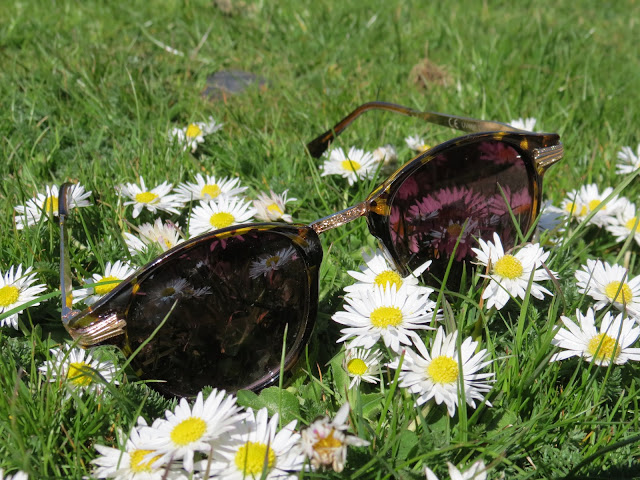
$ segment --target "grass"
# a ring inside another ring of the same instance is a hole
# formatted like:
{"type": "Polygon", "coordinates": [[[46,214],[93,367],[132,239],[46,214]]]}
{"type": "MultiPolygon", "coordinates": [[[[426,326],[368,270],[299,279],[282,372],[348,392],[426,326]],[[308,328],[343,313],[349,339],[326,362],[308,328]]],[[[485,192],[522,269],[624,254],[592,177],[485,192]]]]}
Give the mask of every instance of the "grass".
{"type": "MultiPolygon", "coordinates": [[[[120,234],[131,214],[118,200],[113,187],[143,175],[148,184],[185,182],[200,172],[238,176],[254,195],[269,188],[298,198],[290,211],[296,221],[308,222],[361,201],[376,186],[376,179],[348,188],[343,180],[319,176],[318,162],[307,155],[303,145],[362,102],[379,99],[429,110],[503,121],[530,116],[538,118],[537,129],[561,133],[567,157],[545,177],[545,197],[558,205],[566,192],[589,182],[615,187],[623,180],[615,174],[616,153],[625,145],[637,146],[640,121],[640,61],[636,55],[640,13],[638,2],[537,2],[535,8],[512,2],[293,2],[234,1],[226,14],[217,2],[56,2],[32,1],[1,6],[0,51],[3,67],[0,77],[0,206],[1,210],[0,271],[18,264],[33,265],[50,292],[58,289],[58,231],[53,221],[19,231],[13,221],[13,206],[23,204],[48,184],[77,180],[94,192],[93,203],[74,224],[73,270],[77,281],[127,253],[120,234]],[[215,102],[201,98],[208,74],[224,69],[243,69],[265,77],[268,86],[215,102]],[[226,125],[194,155],[182,152],[167,139],[168,129],[211,116],[226,125]],[[182,53],[176,56],[162,48],[163,43],[182,53]]],[[[571,478],[638,477],[640,369],[636,365],[601,368],[573,361],[550,364],[552,332],[560,317],[591,304],[577,292],[572,272],[589,257],[627,263],[636,275],[638,246],[616,244],[611,236],[592,227],[579,229],[565,246],[554,249],[548,266],[560,274],[555,297],[489,312],[479,309],[477,290],[449,299],[457,328],[470,335],[479,317],[485,319],[480,341],[496,361],[497,382],[488,397],[494,407],[483,405],[449,418],[444,407],[414,408],[414,397],[393,383],[393,369],[383,375],[391,383],[347,393],[339,358],[338,331],[329,318],[342,306],[341,289],[349,283],[346,271],[361,264],[361,250],[375,245],[362,220],[323,235],[325,257],[320,277],[320,304],[317,324],[302,372],[278,397],[282,415],[305,424],[351,400],[356,430],[373,445],[349,451],[346,475],[351,478],[424,478],[424,464],[445,477],[445,463],[466,464],[481,456],[491,467],[490,478],[571,478]]],[[[0,467],[9,472],[22,469],[35,478],[80,478],[90,474],[95,443],[114,445],[116,428],[128,430],[140,413],[151,421],[173,405],[132,378],[100,398],[86,397],[65,403],[65,389],[45,381],[36,370],[49,356],[48,349],[67,338],[59,322],[60,300],[58,296],[20,314],[20,330],[0,330],[0,438],[0,467]]],[[[355,145],[370,150],[388,142],[398,146],[401,159],[411,157],[402,140],[410,134],[423,134],[431,145],[452,137],[451,131],[386,114],[369,114],[359,120],[338,140],[341,146],[355,145]]],[[[259,397],[241,394],[246,405],[269,405],[271,392],[259,397]]],[[[639,193],[635,179],[621,193],[634,201],[639,193]]],[[[331,472],[308,474],[310,478],[342,478],[331,472]]],[[[105,358],[117,358],[117,353],[103,348],[105,358]]]]}

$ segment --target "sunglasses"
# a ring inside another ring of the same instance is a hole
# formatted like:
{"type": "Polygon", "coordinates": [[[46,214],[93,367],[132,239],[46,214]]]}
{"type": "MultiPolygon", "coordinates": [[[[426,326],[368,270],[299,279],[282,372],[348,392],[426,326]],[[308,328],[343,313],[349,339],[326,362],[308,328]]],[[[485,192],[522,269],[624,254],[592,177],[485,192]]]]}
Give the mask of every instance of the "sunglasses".
{"type": "Polygon", "coordinates": [[[318,277],[323,254],[319,234],[362,217],[403,277],[430,259],[429,276],[437,277],[446,271],[454,278],[469,265],[477,239],[491,240],[493,232],[500,234],[505,250],[514,246],[533,225],[540,208],[543,175],[548,167],[563,158],[563,147],[557,134],[525,132],[505,124],[429,112],[422,112],[390,103],[372,102],[362,105],[306,146],[311,156],[320,157],[334,139],[363,112],[381,109],[470,133],[418,154],[374,190],[363,202],[306,225],[263,223],[234,226],[193,237],[156,258],[83,312],[72,310],[71,279],[67,225],[71,184],[61,186],[60,199],[62,322],[73,339],[81,345],[111,344],[121,348],[140,378],[152,380],[151,386],[165,395],[193,397],[206,385],[233,391],[248,389],[256,391],[276,383],[282,371],[290,371],[309,340],[318,308],[318,277]]]}

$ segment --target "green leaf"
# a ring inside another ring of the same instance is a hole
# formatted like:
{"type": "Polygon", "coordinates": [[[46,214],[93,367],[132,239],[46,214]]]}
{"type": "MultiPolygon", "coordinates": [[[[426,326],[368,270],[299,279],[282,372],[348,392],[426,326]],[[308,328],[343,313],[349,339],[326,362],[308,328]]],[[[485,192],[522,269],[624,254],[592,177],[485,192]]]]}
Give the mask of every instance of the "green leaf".
{"type": "Polygon", "coordinates": [[[253,392],[246,390],[240,390],[237,394],[237,400],[238,404],[246,408],[251,408],[256,411],[266,407],[270,416],[273,416],[277,412],[280,416],[282,424],[288,423],[293,420],[300,419],[299,402],[296,396],[290,392],[282,390],[277,387],[270,387],[265,389],[258,396],[253,392]]]}
{"type": "Polygon", "coordinates": [[[329,363],[332,371],[333,380],[335,386],[334,391],[340,402],[343,403],[346,399],[350,381],[348,374],[343,365],[344,361],[344,351],[342,351],[334,356],[329,363]]]}

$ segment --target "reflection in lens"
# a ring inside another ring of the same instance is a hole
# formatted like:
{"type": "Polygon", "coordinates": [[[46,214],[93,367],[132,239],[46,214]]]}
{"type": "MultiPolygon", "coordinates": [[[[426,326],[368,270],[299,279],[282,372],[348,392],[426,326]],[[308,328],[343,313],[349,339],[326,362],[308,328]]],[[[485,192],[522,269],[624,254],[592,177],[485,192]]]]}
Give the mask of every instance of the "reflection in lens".
{"type": "Polygon", "coordinates": [[[288,236],[269,230],[252,229],[240,235],[221,238],[210,236],[196,245],[163,261],[161,267],[150,271],[147,277],[140,279],[128,311],[125,349],[134,352],[168,316],[160,330],[131,362],[143,378],[166,380],[153,386],[171,395],[193,396],[206,385],[232,390],[248,386],[279,370],[285,329],[288,324],[287,347],[291,347],[305,332],[309,314],[309,274],[303,251],[288,236]]]}
{"type": "Polygon", "coordinates": [[[506,248],[512,248],[516,238],[516,231],[509,212],[510,208],[521,228],[527,228],[531,219],[532,191],[525,163],[516,149],[504,142],[492,140],[487,141],[454,147],[430,160],[421,166],[399,186],[392,198],[389,223],[392,243],[398,260],[412,270],[423,264],[428,259],[434,260],[427,275],[442,280],[451,256],[455,259],[447,286],[455,289],[459,284],[463,266],[475,257],[471,249],[476,246],[478,237],[490,241],[494,232],[498,232],[506,248]]]}

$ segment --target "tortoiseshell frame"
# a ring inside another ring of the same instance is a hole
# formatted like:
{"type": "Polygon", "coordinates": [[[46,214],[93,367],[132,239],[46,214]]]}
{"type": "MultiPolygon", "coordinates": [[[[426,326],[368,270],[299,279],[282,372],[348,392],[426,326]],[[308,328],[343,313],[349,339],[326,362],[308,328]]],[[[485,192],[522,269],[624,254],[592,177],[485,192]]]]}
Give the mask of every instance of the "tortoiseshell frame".
{"type": "MultiPolygon", "coordinates": [[[[310,337],[317,309],[318,272],[322,258],[322,250],[317,234],[338,227],[363,216],[367,218],[369,230],[389,252],[400,272],[406,275],[409,271],[395,256],[391,241],[389,228],[390,200],[400,185],[420,167],[448,149],[485,139],[502,141],[518,148],[525,153],[525,161],[533,194],[532,219],[536,217],[540,209],[543,176],[548,167],[560,160],[563,155],[563,147],[557,134],[524,132],[506,124],[430,112],[420,112],[403,106],[382,102],[370,102],[360,106],[329,130],[309,143],[307,147],[312,156],[319,157],[328,147],[331,141],[364,112],[371,110],[383,110],[419,118],[428,122],[472,133],[441,144],[418,155],[399,169],[378,187],[361,203],[313,222],[308,225],[288,225],[264,223],[235,226],[202,235],[189,240],[162,254],[119,285],[95,304],[81,312],[72,310],[71,277],[66,223],[70,207],[69,184],[63,184],[59,194],[59,217],[61,236],[61,254],[60,277],[63,302],[62,313],[63,324],[73,339],[83,346],[95,345],[123,334],[127,319],[127,305],[113,305],[112,300],[128,290],[132,296],[142,281],[169,259],[182,254],[200,243],[241,234],[252,229],[276,231],[288,236],[302,249],[308,266],[309,296],[311,303],[308,307],[303,336],[290,349],[285,361],[285,371],[293,365],[310,337]]],[[[274,383],[279,375],[272,372],[263,379],[244,388],[259,390],[274,383]]]]}

